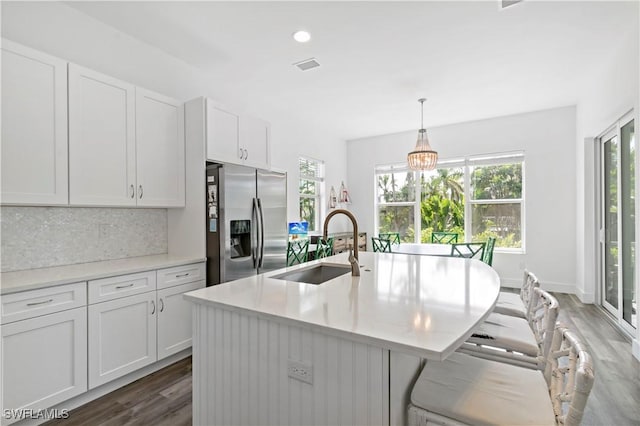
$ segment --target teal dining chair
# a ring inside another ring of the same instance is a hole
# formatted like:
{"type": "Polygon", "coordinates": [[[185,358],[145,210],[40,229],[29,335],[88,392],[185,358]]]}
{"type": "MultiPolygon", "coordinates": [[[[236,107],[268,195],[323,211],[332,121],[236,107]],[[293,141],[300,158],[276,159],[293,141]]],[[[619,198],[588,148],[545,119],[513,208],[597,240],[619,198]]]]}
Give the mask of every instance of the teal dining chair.
{"type": "Polygon", "coordinates": [[[451,256],[454,257],[472,258],[476,258],[482,259],[484,253],[485,247],[485,243],[457,243],[451,244],[451,256]]]}
{"type": "Polygon", "coordinates": [[[483,254],[481,258],[482,261],[490,266],[492,266],[493,253],[496,241],[496,237],[489,237],[486,242],[483,254]]]}
{"type": "Polygon", "coordinates": [[[379,233],[378,237],[381,239],[389,240],[391,244],[400,244],[400,234],[397,232],[388,232],[386,233],[379,233]]]}
{"type": "Polygon", "coordinates": [[[433,231],[431,237],[431,242],[433,243],[446,244],[450,244],[457,243],[458,239],[458,234],[450,232],[445,232],[433,231]]]}
{"type": "Polygon", "coordinates": [[[316,247],[316,252],[315,258],[318,259],[327,257],[333,255],[333,244],[334,240],[332,236],[326,239],[328,240],[324,240],[320,238],[317,240],[316,247]]]}
{"type": "Polygon", "coordinates": [[[300,240],[288,241],[287,254],[287,266],[291,266],[297,264],[307,262],[308,258],[309,240],[307,239],[300,240]]]}
{"type": "Polygon", "coordinates": [[[390,240],[373,237],[371,237],[372,241],[373,251],[376,252],[386,252],[390,253],[391,251],[391,244],[390,240]]]}

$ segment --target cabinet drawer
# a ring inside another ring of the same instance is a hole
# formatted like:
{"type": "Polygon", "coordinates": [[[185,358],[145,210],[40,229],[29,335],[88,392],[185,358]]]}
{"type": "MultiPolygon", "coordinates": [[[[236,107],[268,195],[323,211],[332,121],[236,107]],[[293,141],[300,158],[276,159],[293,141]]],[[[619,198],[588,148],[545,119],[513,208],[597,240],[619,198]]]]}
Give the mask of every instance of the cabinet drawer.
{"type": "Polygon", "coordinates": [[[192,264],[169,268],[163,269],[157,271],[157,285],[158,289],[161,289],[191,282],[202,280],[204,280],[206,272],[204,263],[198,263],[196,264],[192,264]]]}
{"type": "Polygon", "coordinates": [[[156,271],[149,271],[147,272],[119,276],[96,280],[89,281],[88,286],[89,304],[97,303],[156,290],[156,271]]]}
{"type": "Polygon", "coordinates": [[[0,323],[4,324],[16,321],[53,313],[87,305],[87,293],[86,282],[81,282],[72,284],[63,285],[28,291],[5,295],[1,297],[1,318],[0,323]]]}
{"type": "Polygon", "coordinates": [[[333,244],[334,249],[334,253],[337,253],[341,252],[345,250],[347,246],[347,242],[346,238],[339,237],[335,237],[337,238],[334,238],[334,246],[333,244]]]}

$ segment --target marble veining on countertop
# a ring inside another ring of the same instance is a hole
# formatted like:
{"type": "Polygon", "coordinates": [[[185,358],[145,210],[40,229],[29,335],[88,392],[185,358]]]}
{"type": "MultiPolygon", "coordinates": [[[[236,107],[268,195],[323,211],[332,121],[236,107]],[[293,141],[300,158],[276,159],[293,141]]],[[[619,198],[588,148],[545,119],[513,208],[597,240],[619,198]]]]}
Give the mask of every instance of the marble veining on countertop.
{"type": "Polygon", "coordinates": [[[53,267],[10,272],[0,273],[0,294],[6,294],[35,289],[101,278],[183,265],[206,261],[204,257],[162,254],[156,255],[133,257],[121,259],[77,264],[53,267]]]}
{"type": "Polygon", "coordinates": [[[429,359],[444,359],[469,337],[474,327],[488,316],[495,304],[500,290],[500,278],[494,269],[477,260],[447,257],[364,252],[360,252],[361,275],[353,278],[349,272],[318,285],[314,285],[274,278],[282,273],[310,268],[320,263],[349,265],[346,253],[319,260],[186,293],[185,298],[193,302],[264,317],[308,327],[349,339],[357,339],[386,348],[414,354],[429,359]]]}

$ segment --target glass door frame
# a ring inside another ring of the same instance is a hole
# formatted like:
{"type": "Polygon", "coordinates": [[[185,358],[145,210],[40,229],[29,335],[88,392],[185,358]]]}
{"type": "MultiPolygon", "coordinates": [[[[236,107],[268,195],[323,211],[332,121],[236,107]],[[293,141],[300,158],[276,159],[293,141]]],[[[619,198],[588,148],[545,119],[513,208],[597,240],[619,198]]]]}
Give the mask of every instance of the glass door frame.
{"type": "MultiPolygon", "coordinates": [[[[627,322],[623,317],[624,275],[623,234],[622,189],[622,128],[636,118],[631,110],[604,132],[596,139],[598,159],[596,163],[598,167],[597,175],[597,200],[598,220],[597,224],[598,258],[597,268],[599,280],[597,287],[599,303],[616,321],[630,335],[635,336],[636,332],[635,324],[627,322]],[[617,261],[617,308],[606,300],[607,270],[605,266],[606,246],[605,221],[607,213],[605,209],[605,163],[606,159],[604,149],[605,143],[616,138],[616,183],[617,233],[616,237],[618,250],[617,261]]],[[[638,271],[637,267],[638,259],[633,260],[636,273],[638,271]]],[[[631,285],[637,288],[637,277],[631,285]]],[[[637,204],[634,204],[634,213],[637,213],[637,204]]],[[[637,158],[633,169],[637,170],[637,158]]],[[[634,242],[638,241],[636,234],[634,242]]],[[[637,188],[633,188],[636,193],[637,188]]],[[[635,144],[637,149],[637,140],[635,144]]],[[[635,182],[637,187],[637,178],[635,182]]]]}

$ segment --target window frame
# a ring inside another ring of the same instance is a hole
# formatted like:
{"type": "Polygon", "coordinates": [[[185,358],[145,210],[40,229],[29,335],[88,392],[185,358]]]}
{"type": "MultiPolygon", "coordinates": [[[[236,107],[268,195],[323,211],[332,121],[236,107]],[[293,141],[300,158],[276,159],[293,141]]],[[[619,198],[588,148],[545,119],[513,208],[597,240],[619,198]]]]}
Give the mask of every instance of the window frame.
{"type": "Polygon", "coordinates": [[[494,251],[505,253],[514,253],[523,254],[526,252],[525,247],[525,186],[525,157],[522,151],[504,153],[470,156],[465,159],[465,179],[465,192],[465,203],[465,239],[470,241],[473,237],[472,233],[473,225],[472,205],[478,205],[520,204],[521,247],[495,247],[494,251]],[[471,180],[472,168],[476,166],[496,166],[504,164],[514,164],[521,163],[521,178],[522,182],[521,197],[508,199],[486,199],[476,200],[471,198],[471,180]],[[466,218],[469,217],[468,222],[466,218]]]}
{"type": "MultiPolygon", "coordinates": [[[[495,246],[494,252],[525,254],[526,250],[526,219],[525,215],[526,185],[525,174],[526,160],[524,151],[515,151],[511,152],[494,153],[439,160],[436,169],[462,168],[464,176],[464,224],[465,242],[471,242],[473,237],[472,233],[473,225],[472,206],[477,205],[520,204],[520,234],[521,247],[516,248],[502,247],[495,246]],[[504,164],[513,164],[520,163],[522,184],[521,197],[509,199],[492,199],[474,200],[471,196],[471,175],[474,167],[483,166],[494,166],[504,164]]],[[[374,229],[379,232],[380,207],[414,206],[414,221],[415,243],[420,243],[421,229],[421,186],[416,184],[420,181],[422,172],[414,170],[414,188],[415,194],[414,201],[392,202],[378,202],[378,176],[386,174],[405,172],[411,172],[406,163],[378,164],[374,168],[374,229]]]]}
{"type": "MultiPolygon", "coordinates": [[[[324,211],[325,181],[325,165],[324,161],[307,156],[299,156],[298,161],[298,196],[299,194],[298,208],[299,212],[302,199],[311,199],[315,200],[315,223],[309,223],[309,230],[314,232],[321,231],[320,226],[320,218],[324,216],[324,211]],[[316,194],[304,194],[300,192],[300,185],[302,180],[315,182],[316,190],[316,194]],[[305,161],[315,163],[318,171],[316,175],[303,174],[301,168],[302,161],[305,161]]],[[[301,216],[299,220],[304,220],[301,216]]]]}

